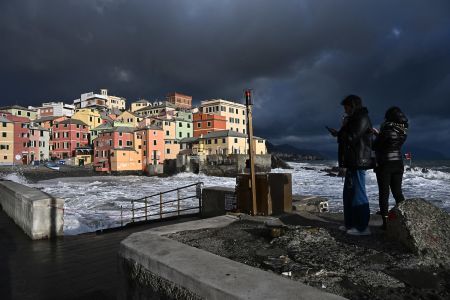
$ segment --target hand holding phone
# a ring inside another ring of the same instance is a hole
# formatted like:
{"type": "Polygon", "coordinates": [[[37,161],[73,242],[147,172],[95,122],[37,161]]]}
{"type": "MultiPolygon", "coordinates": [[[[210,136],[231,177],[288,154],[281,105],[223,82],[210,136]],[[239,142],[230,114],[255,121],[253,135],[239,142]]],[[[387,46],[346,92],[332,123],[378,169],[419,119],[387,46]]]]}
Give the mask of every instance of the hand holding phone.
{"type": "Polygon", "coordinates": [[[325,128],[329,131],[332,136],[336,136],[338,135],[338,131],[336,129],[328,127],[329,126],[325,126],[325,128]]]}

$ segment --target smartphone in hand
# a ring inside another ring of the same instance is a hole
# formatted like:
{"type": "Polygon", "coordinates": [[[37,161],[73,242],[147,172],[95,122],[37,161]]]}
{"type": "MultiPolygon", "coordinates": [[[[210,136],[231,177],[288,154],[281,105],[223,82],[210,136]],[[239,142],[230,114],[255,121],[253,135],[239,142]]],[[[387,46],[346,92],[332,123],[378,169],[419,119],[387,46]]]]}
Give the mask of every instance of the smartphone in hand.
{"type": "Polygon", "coordinates": [[[329,131],[331,135],[336,136],[337,136],[338,132],[336,129],[331,128],[327,126],[324,127],[329,131]]]}

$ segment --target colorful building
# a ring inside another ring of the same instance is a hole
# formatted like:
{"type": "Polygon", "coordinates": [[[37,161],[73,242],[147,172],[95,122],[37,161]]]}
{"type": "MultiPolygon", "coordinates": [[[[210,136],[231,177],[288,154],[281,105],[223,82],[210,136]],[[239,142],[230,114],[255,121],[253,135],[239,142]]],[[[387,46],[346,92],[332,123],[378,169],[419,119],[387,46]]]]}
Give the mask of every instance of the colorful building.
{"type": "Polygon", "coordinates": [[[131,112],[135,112],[136,111],[147,107],[151,105],[150,101],[143,99],[142,99],[135,102],[131,103],[131,109],[130,107],[131,112]]]}
{"type": "Polygon", "coordinates": [[[143,166],[145,167],[148,165],[156,165],[163,164],[165,157],[165,134],[164,130],[160,127],[154,126],[146,126],[136,130],[137,138],[142,139],[142,158],[143,166]]]}
{"type": "Polygon", "coordinates": [[[35,109],[31,109],[27,108],[17,105],[12,105],[14,106],[10,106],[0,107],[0,111],[5,111],[10,113],[15,116],[21,117],[25,117],[31,120],[33,120],[37,118],[37,112],[35,109]]]}
{"type": "Polygon", "coordinates": [[[82,109],[77,109],[73,116],[72,115],[72,119],[76,119],[81,121],[87,125],[88,125],[89,129],[92,129],[104,123],[104,122],[101,116],[100,111],[94,108],[80,108],[82,109]]]}
{"type": "Polygon", "coordinates": [[[63,121],[55,123],[52,128],[52,138],[50,152],[50,156],[53,158],[60,158],[65,159],[74,157],[76,148],[89,146],[89,126],[81,120],[75,119],[68,119],[63,121]]]}
{"type": "Polygon", "coordinates": [[[137,151],[135,148],[135,139],[134,128],[130,127],[112,127],[114,128],[107,129],[100,132],[94,142],[94,165],[97,171],[105,171],[109,172],[120,171],[142,170],[142,164],[139,146],[141,143],[139,140],[139,145],[136,145],[137,151]],[[139,168],[136,167],[139,162],[139,168]]]}
{"type": "Polygon", "coordinates": [[[246,108],[243,104],[226,100],[220,99],[215,99],[211,100],[201,101],[200,112],[210,114],[225,116],[227,121],[226,125],[226,129],[234,131],[245,134],[247,129],[246,128],[246,108]]]}
{"type": "Polygon", "coordinates": [[[176,126],[175,135],[176,139],[181,139],[194,136],[193,135],[193,116],[191,112],[189,111],[177,111],[175,114],[174,120],[176,124],[176,126]]]}
{"type": "MultiPolygon", "coordinates": [[[[248,154],[248,139],[247,135],[229,130],[219,131],[211,132],[200,137],[191,138],[187,138],[180,141],[182,150],[190,149],[192,154],[201,154],[205,155],[218,154],[226,155],[231,154],[248,154]]],[[[253,140],[255,150],[255,154],[267,154],[267,150],[265,144],[265,140],[255,136],[253,140]]]]}
{"type": "Polygon", "coordinates": [[[63,116],[70,117],[74,114],[75,106],[70,104],[66,104],[62,102],[49,102],[47,103],[42,103],[42,106],[37,108],[37,112],[38,118],[53,116],[63,116]]]}
{"type": "Polygon", "coordinates": [[[30,135],[28,159],[30,163],[34,161],[42,161],[50,159],[49,153],[50,143],[50,130],[42,127],[33,122],[29,123],[29,137],[30,135]]]}
{"type": "Polygon", "coordinates": [[[60,122],[65,120],[68,118],[65,116],[48,116],[44,117],[40,117],[32,122],[38,125],[46,129],[50,129],[51,130],[53,126],[56,122],[60,122]]]}
{"type": "Polygon", "coordinates": [[[193,137],[199,137],[208,133],[216,131],[226,130],[227,124],[226,126],[227,121],[226,117],[215,114],[208,114],[199,112],[193,114],[193,137]]]}
{"type": "Polygon", "coordinates": [[[25,164],[25,165],[30,163],[29,156],[29,148],[30,136],[29,127],[30,119],[26,117],[22,117],[14,115],[10,113],[2,113],[3,117],[4,116],[14,124],[14,145],[13,149],[14,153],[14,164],[25,164]]]}
{"type": "Polygon", "coordinates": [[[187,109],[191,109],[192,107],[192,96],[190,96],[175,92],[171,92],[173,93],[168,93],[166,96],[166,101],[174,105],[178,108],[187,109]]]}
{"type": "Polygon", "coordinates": [[[0,115],[0,165],[14,165],[14,123],[5,117],[7,116],[0,115]]]}
{"type": "Polygon", "coordinates": [[[169,115],[173,115],[175,114],[176,106],[169,102],[165,101],[163,102],[154,102],[151,104],[134,112],[137,115],[144,118],[145,117],[155,117],[169,115]]]}
{"type": "Polygon", "coordinates": [[[124,111],[118,116],[117,117],[115,120],[116,121],[129,124],[134,127],[137,127],[139,123],[143,118],[135,114],[128,111],[124,111]]]}

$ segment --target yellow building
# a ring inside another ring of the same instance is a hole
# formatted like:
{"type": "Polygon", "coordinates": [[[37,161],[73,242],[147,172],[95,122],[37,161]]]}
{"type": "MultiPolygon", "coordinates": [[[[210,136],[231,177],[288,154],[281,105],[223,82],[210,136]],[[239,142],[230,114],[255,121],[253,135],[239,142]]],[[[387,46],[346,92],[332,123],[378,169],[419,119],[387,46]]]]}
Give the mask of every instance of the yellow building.
{"type": "Polygon", "coordinates": [[[176,159],[180,151],[180,145],[177,139],[165,139],[164,142],[164,158],[167,159],[176,159]]]}
{"type": "MultiPolygon", "coordinates": [[[[202,154],[206,155],[217,154],[221,154],[225,155],[232,154],[247,154],[249,149],[248,144],[248,139],[247,135],[229,130],[225,130],[219,131],[212,132],[197,138],[187,138],[180,141],[183,149],[191,148],[193,154],[202,154]]],[[[254,137],[253,141],[255,150],[255,154],[259,155],[263,154],[267,154],[267,151],[264,138],[254,137]]]]}
{"type": "Polygon", "coordinates": [[[72,119],[76,119],[81,121],[88,125],[90,130],[95,128],[102,124],[103,123],[100,112],[96,109],[92,108],[79,108],[81,109],[76,109],[76,111],[72,117],[72,119]]]}
{"type": "Polygon", "coordinates": [[[132,125],[133,127],[137,127],[139,123],[142,119],[142,117],[140,117],[128,111],[123,111],[115,120],[115,121],[123,123],[132,125]]]}
{"type": "Polygon", "coordinates": [[[142,161],[142,138],[138,138],[138,133],[134,133],[133,147],[114,148],[110,157],[111,169],[112,172],[128,171],[142,171],[145,167],[142,161]]]}
{"type": "Polygon", "coordinates": [[[142,99],[135,102],[131,103],[131,112],[134,112],[138,110],[142,109],[151,105],[152,104],[148,101],[144,99],[142,99]]]}
{"type": "Polygon", "coordinates": [[[226,117],[226,129],[234,131],[241,133],[246,134],[246,108],[243,104],[231,101],[220,99],[213,99],[211,100],[206,100],[201,102],[200,111],[207,114],[214,114],[226,117]]]}
{"type": "Polygon", "coordinates": [[[14,156],[13,152],[14,142],[14,123],[10,121],[4,116],[0,116],[0,165],[12,165],[14,162],[14,156]]]}
{"type": "Polygon", "coordinates": [[[15,116],[24,117],[26,117],[30,119],[31,120],[35,120],[37,117],[37,110],[35,109],[29,109],[18,105],[14,105],[12,106],[0,107],[0,111],[5,111],[10,113],[15,116]]]}

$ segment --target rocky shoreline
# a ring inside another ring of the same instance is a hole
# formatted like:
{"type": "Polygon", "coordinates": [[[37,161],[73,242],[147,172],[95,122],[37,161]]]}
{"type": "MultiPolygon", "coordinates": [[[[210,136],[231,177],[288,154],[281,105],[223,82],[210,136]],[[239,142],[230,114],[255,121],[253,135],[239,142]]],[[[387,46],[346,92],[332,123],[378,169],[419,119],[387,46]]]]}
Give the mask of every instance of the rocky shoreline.
{"type": "Polygon", "coordinates": [[[435,260],[425,260],[399,243],[388,238],[384,231],[378,228],[381,222],[379,216],[372,216],[370,225],[373,235],[362,237],[350,236],[337,229],[342,222],[342,215],[330,213],[318,214],[299,212],[293,214],[281,216],[279,220],[284,234],[275,238],[266,225],[268,218],[241,216],[241,220],[223,228],[183,232],[170,235],[170,237],[186,244],[256,267],[266,270],[351,299],[450,299],[450,269],[448,264],[443,264],[435,260]]]}

